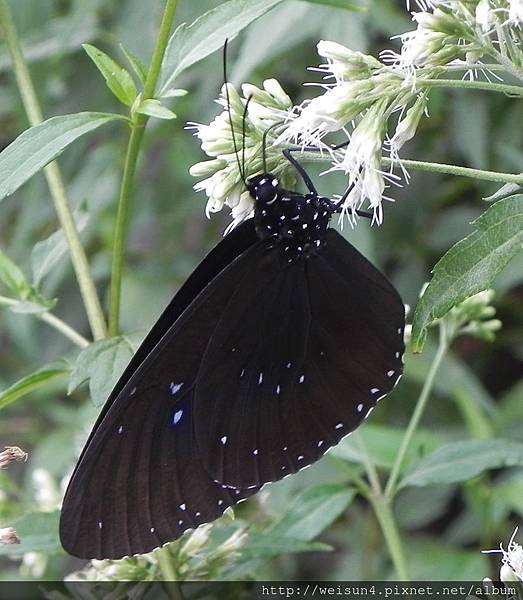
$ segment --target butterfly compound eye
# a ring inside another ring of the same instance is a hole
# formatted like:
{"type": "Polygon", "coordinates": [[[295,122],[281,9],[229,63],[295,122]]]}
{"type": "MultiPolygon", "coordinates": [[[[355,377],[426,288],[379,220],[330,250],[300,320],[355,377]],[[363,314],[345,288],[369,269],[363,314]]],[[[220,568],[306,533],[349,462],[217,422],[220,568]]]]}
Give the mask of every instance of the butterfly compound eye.
{"type": "Polygon", "coordinates": [[[270,174],[266,174],[253,178],[249,183],[249,189],[252,196],[259,202],[265,204],[272,204],[277,199],[279,187],[279,180],[270,174]]]}

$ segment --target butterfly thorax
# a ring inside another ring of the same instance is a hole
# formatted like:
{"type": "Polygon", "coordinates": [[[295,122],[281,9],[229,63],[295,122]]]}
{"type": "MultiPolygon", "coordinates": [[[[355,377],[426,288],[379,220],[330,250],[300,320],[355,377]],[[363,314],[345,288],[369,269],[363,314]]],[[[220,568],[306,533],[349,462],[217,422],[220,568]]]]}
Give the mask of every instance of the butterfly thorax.
{"type": "Polygon", "coordinates": [[[312,193],[304,194],[289,191],[280,187],[278,179],[270,174],[266,174],[252,178],[249,182],[249,190],[255,201],[255,210],[254,214],[256,233],[260,239],[273,237],[281,246],[285,256],[290,261],[299,256],[309,257],[323,245],[329,221],[333,211],[331,202],[327,199],[312,193]]]}

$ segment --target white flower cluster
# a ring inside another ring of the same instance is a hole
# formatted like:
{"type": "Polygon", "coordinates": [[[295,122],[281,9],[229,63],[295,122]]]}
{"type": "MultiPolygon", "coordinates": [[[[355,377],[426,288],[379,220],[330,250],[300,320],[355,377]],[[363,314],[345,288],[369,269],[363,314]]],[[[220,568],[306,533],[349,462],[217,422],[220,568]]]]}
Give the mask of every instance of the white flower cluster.
{"type": "Polygon", "coordinates": [[[499,549],[487,550],[481,551],[486,554],[491,553],[498,553],[502,555],[502,565],[500,571],[500,577],[501,581],[506,582],[523,581],[523,549],[521,545],[514,541],[518,531],[517,526],[509,541],[506,551],[501,543],[499,549]]]}
{"type": "Polygon", "coordinates": [[[500,78],[498,72],[505,72],[523,80],[523,0],[416,0],[421,10],[411,13],[417,29],[399,36],[402,43],[400,51],[383,51],[380,60],[329,41],[319,41],[318,52],[324,63],[315,69],[324,75],[321,94],[293,108],[288,97],[275,80],[264,82],[264,90],[244,85],[242,99],[229,84],[230,108],[235,134],[233,139],[224,93],[219,102],[225,109],[209,126],[197,125],[197,136],[202,140],[202,147],[213,160],[195,165],[191,171],[194,176],[207,177],[194,187],[204,190],[209,198],[207,213],[219,210],[225,205],[231,206],[235,224],[251,213],[252,204],[237,162],[245,162],[245,177],[263,171],[262,142],[265,131],[270,130],[266,153],[270,171],[290,177],[289,165],[281,153],[281,147],[297,144],[305,151],[310,148],[325,150],[322,156],[332,158],[332,170],[340,170],[347,174],[347,191],[344,195],[343,212],[354,222],[357,210],[368,207],[373,211],[374,221],[380,224],[383,218],[382,204],[386,187],[401,184],[396,168],[407,182],[410,177],[398,154],[405,144],[414,137],[422,117],[427,111],[428,94],[436,79],[462,74],[472,79],[480,72],[490,81],[489,76],[500,78]],[[323,138],[335,132],[343,132],[349,139],[335,151],[323,138]],[[238,152],[232,147],[235,140],[238,152]],[[246,112],[247,98],[251,98],[246,112]]]}
{"type": "Polygon", "coordinates": [[[232,216],[235,224],[247,218],[252,213],[253,203],[243,180],[263,171],[265,155],[267,169],[285,179],[285,170],[289,171],[287,163],[281,161],[281,154],[272,148],[273,137],[268,137],[264,146],[264,135],[268,132],[275,131],[278,126],[284,123],[293,103],[275,79],[264,81],[263,90],[248,83],[242,86],[243,98],[230,83],[223,87],[218,103],[223,107],[223,111],[208,125],[198,124],[191,124],[201,142],[201,147],[211,159],[194,165],[190,171],[191,175],[205,178],[194,186],[197,191],[204,191],[208,197],[207,214],[219,211],[226,205],[232,209],[232,216]]]}
{"type": "MultiPolygon", "coordinates": [[[[289,125],[277,141],[294,141],[305,149],[309,146],[319,146],[331,151],[323,142],[323,137],[331,132],[342,131],[348,135],[348,141],[344,150],[339,152],[332,152],[333,164],[331,170],[340,170],[347,174],[349,190],[343,206],[343,211],[353,222],[358,209],[368,206],[373,212],[375,222],[381,223],[383,218],[382,203],[387,184],[399,184],[399,177],[392,172],[395,165],[401,166],[399,151],[414,135],[426,106],[426,94],[404,86],[405,76],[374,58],[351,50],[335,42],[319,41],[318,54],[327,61],[317,69],[325,75],[324,93],[296,109],[289,118],[289,125]],[[399,113],[393,132],[389,135],[389,122],[394,113],[399,113]],[[390,165],[387,170],[383,165],[384,152],[390,153],[390,165]]],[[[408,177],[406,170],[402,168],[404,175],[408,177]]]]}

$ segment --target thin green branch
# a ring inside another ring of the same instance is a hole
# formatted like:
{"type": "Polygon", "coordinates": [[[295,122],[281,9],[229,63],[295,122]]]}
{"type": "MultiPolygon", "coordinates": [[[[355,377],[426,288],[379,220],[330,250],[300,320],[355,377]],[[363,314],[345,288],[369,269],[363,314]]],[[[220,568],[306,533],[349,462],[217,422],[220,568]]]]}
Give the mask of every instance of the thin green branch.
{"type": "MultiPolygon", "coordinates": [[[[104,338],[106,331],[105,319],[96,288],[90,272],[88,261],[74,220],[60,170],[56,162],[51,162],[44,170],[57,215],[68,244],[72,262],[94,339],[104,338]]],[[[37,125],[43,121],[43,116],[27,65],[22,53],[15,26],[7,0],[0,0],[0,24],[4,31],[6,43],[12,60],[13,69],[26,113],[31,126],[37,125]]]]}
{"type": "MultiPolygon", "coordinates": [[[[127,148],[126,157],[119,198],[115,229],[112,263],[110,295],[109,322],[109,335],[117,335],[120,327],[120,312],[122,279],[125,257],[125,248],[128,229],[131,202],[137,163],[145,128],[148,121],[147,115],[135,113],[131,122],[131,131],[127,148]]],[[[142,100],[153,98],[160,73],[162,63],[179,0],[167,0],[156,45],[146,79],[142,96],[142,100]]]]}
{"type": "MultiPolygon", "coordinates": [[[[401,159],[402,165],[407,169],[447,174],[500,183],[514,183],[523,186],[523,174],[514,174],[477,169],[442,163],[438,163],[405,159],[401,159]]],[[[386,167],[395,163],[390,158],[383,158],[382,162],[386,167]]]]}
{"type": "MultiPolygon", "coordinates": [[[[81,348],[86,348],[90,342],[69,325],[59,318],[49,312],[42,312],[40,313],[33,313],[34,317],[48,324],[75,344],[81,348]]],[[[19,302],[16,300],[8,297],[0,296],[0,305],[9,307],[17,305],[19,302]]]]}
{"type": "Polygon", "coordinates": [[[408,450],[417,429],[431,393],[434,383],[436,375],[443,359],[448,350],[449,344],[445,321],[439,321],[439,342],[436,354],[432,363],[428,374],[424,382],[423,387],[419,396],[413,413],[403,438],[390,475],[385,488],[385,496],[388,500],[392,499],[396,491],[397,482],[408,450]]]}
{"type": "Polygon", "coordinates": [[[363,457],[363,462],[367,476],[371,486],[373,494],[379,497],[382,495],[382,489],[376,467],[369,453],[365,443],[359,431],[356,430],[352,435],[355,439],[357,444],[359,447],[363,457]]]}
{"type": "Polygon", "coordinates": [[[399,579],[403,581],[411,581],[408,572],[406,559],[399,531],[390,505],[386,499],[377,497],[372,495],[370,500],[379,523],[389,550],[393,563],[399,579]]]}
{"type": "MultiPolygon", "coordinates": [[[[513,183],[523,186],[523,174],[515,174],[477,169],[455,165],[407,159],[402,158],[401,163],[406,169],[413,170],[446,174],[500,183],[513,183]]],[[[329,162],[333,159],[330,153],[322,153],[310,150],[304,147],[302,156],[304,160],[311,163],[320,162],[329,162]]],[[[383,156],[381,160],[384,166],[395,166],[398,162],[383,156]]],[[[338,150],[333,154],[338,157],[342,161],[344,150],[338,150]]],[[[297,146],[289,145],[287,147],[295,148],[297,146]]]]}

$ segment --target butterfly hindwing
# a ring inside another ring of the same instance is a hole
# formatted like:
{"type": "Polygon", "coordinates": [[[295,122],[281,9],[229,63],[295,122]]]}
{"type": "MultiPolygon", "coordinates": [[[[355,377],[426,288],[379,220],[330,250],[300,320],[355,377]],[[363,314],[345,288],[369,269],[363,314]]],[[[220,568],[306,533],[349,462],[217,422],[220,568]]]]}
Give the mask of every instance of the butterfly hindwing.
{"type": "Polygon", "coordinates": [[[250,495],[257,490],[233,490],[216,483],[204,468],[194,436],[193,389],[201,358],[218,319],[234,291],[250,268],[251,256],[258,251],[259,242],[238,256],[203,288],[192,302],[181,302],[164,321],[166,332],[162,335],[158,326],[148,338],[162,337],[154,346],[147,349],[146,358],[134,369],[127,368],[127,380],[122,379],[108,401],[86,445],[69,484],[64,500],[60,529],[62,543],[70,553],[80,557],[119,558],[125,555],[147,552],[178,537],[186,530],[216,519],[229,506],[250,495]],[[185,303],[189,305],[180,311],[180,306],[185,303]],[[177,309],[182,315],[175,318],[177,309]]]}
{"type": "Polygon", "coordinates": [[[400,297],[384,276],[335,231],[329,229],[324,247],[314,256],[288,263],[273,256],[270,268],[250,270],[223,313],[205,353],[195,389],[195,433],[204,464],[213,477],[226,485],[244,488],[279,479],[314,462],[329,448],[357,427],[381,397],[390,392],[402,373],[404,310],[400,297]]]}

